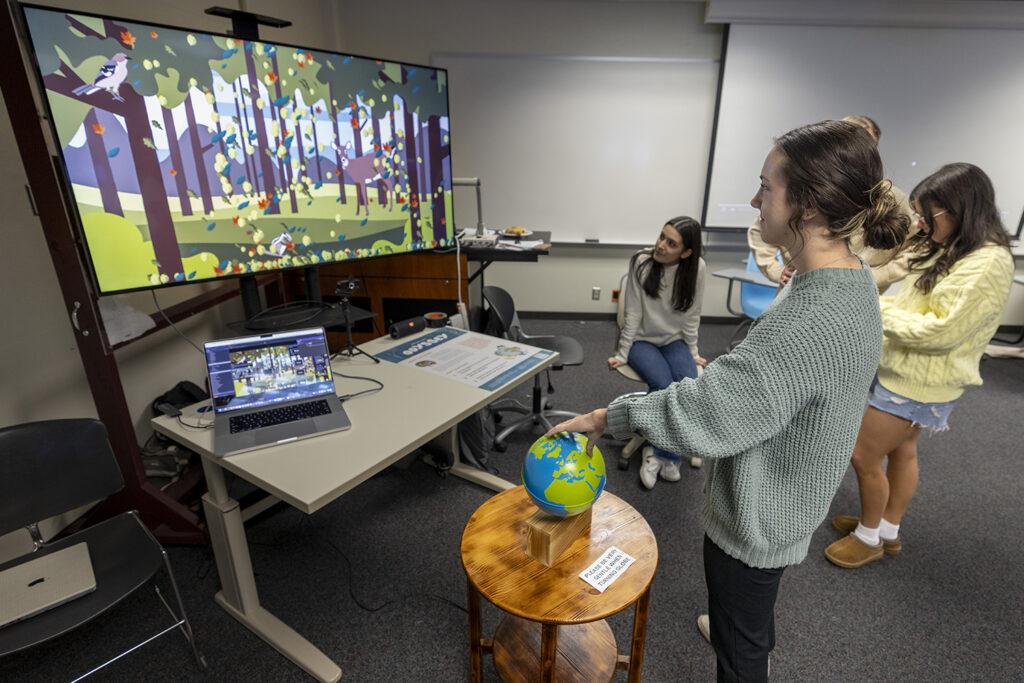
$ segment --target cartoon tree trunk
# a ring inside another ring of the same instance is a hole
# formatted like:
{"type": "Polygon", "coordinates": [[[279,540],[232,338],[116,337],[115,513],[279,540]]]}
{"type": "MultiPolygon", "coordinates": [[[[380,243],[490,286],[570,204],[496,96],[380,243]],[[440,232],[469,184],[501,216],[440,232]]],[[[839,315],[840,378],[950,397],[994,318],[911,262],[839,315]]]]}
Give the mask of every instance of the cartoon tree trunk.
{"type": "MultiPolygon", "coordinates": [[[[373,118],[373,142],[375,150],[375,158],[382,162],[386,155],[383,149],[383,143],[379,119],[373,118]]],[[[386,185],[378,181],[377,186],[378,203],[382,208],[387,206],[387,192],[386,185]]]]}
{"type": "MultiPolygon", "coordinates": [[[[257,134],[258,149],[264,151],[269,150],[267,132],[262,120],[262,114],[257,104],[259,97],[259,91],[258,80],[252,55],[251,43],[247,42],[244,50],[253,109],[254,122],[257,134]]],[[[273,163],[265,153],[260,153],[260,164],[264,186],[268,198],[273,198],[277,190],[273,186],[275,175],[273,163]]],[[[270,214],[280,214],[279,203],[275,201],[271,201],[267,208],[270,214]]]]}
{"type": "Polygon", "coordinates": [[[315,161],[315,167],[317,175],[317,182],[322,183],[323,181],[323,175],[321,158],[320,153],[320,146],[318,141],[317,126],[317,117],[315,111],[311,114],[312,118],[311,124],[312,134],[313,149],[315,161]]]}
{"type": "Polygon", "coordinates": [[[405,141],[406,167],[408,175],[409,195],[410,233],[412,242],[423,242],[422,228],[419,221],[419,196],[421,191],[420,186],[416,150],[417,137],[413,114],[407,102],[403,108],[405,112],[405,141]]]}
{"type": "Polygon", "coordinates": [[[428,155],[430,166],[430,196],[434,239],[439,240],[447,236],[447,229],[445,214],[444,169],[443,159],[450,154],[448,145],[443,145],[441,137],[440,117],[432,114],[428,119],[428,147],[436,153],[428,155]]]}
{"type": "Polygon", "coordinates": [[[183,265],[161,174],[159,160],[154,150],[146,146],[142,141],[151,134],[148,114],[143,97],[130,88],[121,88],[119,94],[123,101],[114,100],[109,92],[99,91],[89,95],[76,95],[72,91],[85,83],[65,62],[61,61],[58,71],[44,76],[44,84],[50,90],[81,102],[99,107],[124,119],[131,152],[136,169],[149,232],[159,272],[171,278],[176,274],[183,272],[183,265]]]}
{"type": "Polygon", "coordinates": [[[200,142],[197,124],[192,102],[193,94],[191,89],[183,104],[185,110],[190,140],[197,176],[197,183],[199,187],[199,194],[202,200],[204,213],[208,215],[213,212],[213,205],[211,191],[206,168],[203,157],[205,151],[200,142]]]}
{"type": "Polygon", "coordinates": [[[161,107],[164,128],[167,138],[174,179],[179,201],[182,216],[192,216],[191,202],[189,198],[182,157],[172,113],[167,107],[161,107]]]}
{"type": "Polygon", "coordinates": [[[241,85],[236,82],[232,84],[234,96],[234,101],[239,121],[239,132],[241,139],[241,146],[246,174],[252,185],[255,193],[261,192],[261,185],[256,166],[255,161],[246,149],[250,145],[249,136],[251,129],[248,118],[248,114],[241,95],[241,85]]]}
{"type": "Polygon", "coordinates": [[[347,200],[342,160],[342,156],[344,153],[344,148],[341,144],[341,127],[339,113],[336,105],[336,101],[332,84],[328,84],[329,94],[328,96],[332,123],[336,130],[337,140],[334,146],[338,159],[336,167],[340,194],[340,203],[346,204],[347,200]]]}
{"type": "Polygon", "coordinates": [[[89,110],[84,122],[88,149],[95,171],[97,184],[100,194],[104,212],[124,216],[123,211],[111,168],[107,151],[102,139],[101,133],[97,132],[97,127],[101,127],[94,108],[89,110]]]}
{"type": "MultiPolygon", "coordinates": [[[[289,199],[292,213],[296,213],[296,198],[292,181],[292,171],[290,161],[290,148],[285,150],[285,156],[280,160],[283,185],[288,188],[289,199]]],[[[274,81],[276,95],[276,99],[280,99],[282,95],[276,51],[271,55],[271,64],[273,73],[279,75],[274,81]]],[[[282,140],[287,138],[284,121],[283,108],[278,106],[274,105],[274,112],[277,119],[282,140]]]]}

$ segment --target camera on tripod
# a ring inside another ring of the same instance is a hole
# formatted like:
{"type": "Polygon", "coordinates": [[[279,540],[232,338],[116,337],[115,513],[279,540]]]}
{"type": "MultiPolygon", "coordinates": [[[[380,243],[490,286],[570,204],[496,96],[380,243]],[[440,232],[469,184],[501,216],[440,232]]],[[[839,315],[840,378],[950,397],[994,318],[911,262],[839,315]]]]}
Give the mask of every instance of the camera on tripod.
{"type": "Polygon", "coordinates": [[[360,280],[352,276],[351,276],[346,280],[341,280],[337,283],[335,294],[341,298],[346,299],[351,296],[354,291],[360,288],[362,284],[360,280]]]}

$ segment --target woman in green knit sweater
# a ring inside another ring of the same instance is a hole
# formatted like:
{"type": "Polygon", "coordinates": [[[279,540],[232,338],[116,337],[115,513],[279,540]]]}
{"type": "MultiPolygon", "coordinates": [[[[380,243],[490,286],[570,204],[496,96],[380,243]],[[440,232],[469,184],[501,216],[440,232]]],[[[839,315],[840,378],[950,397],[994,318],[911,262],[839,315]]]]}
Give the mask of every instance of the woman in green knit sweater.
{"type": "Polygon", "coordinates": [[[1009,296],[1014,269],[1008,235],[1001,222],[991,182],[981,169],[965,162],[946,165],[919,183],[910,196],[921,232],[914,239],[917,258],[911,261],[911,274],[895,297],[881,297],[884,336],[883,354],[852,457],[859,484],[862,516],[837,516],[832,526],[848,535],[827,547],[824,554],[832,563],[845,568],[855,568],[903,550],[898,533],[902,517],[916,489],[918,478],[917,442],[922,429],[944,430],[954,405],[966,386],[982,384],[978,365],[986,345],[996,331],[1009,296]]]}
{"type": "Polygon", "coordinates": [[[889,187],[874,142],[864,129],[849,122],[827,121],[795,129],[779,138],[764,162],[760,188],[751,203],[760,213],[763,239],[793,255],[796,274],[752,326],[746,338],[734,351],[709,363],[701,378],[682,380],[644,397],[623,400],[556,426],[552,431],[586,432],[589,450],[605,430],[620,439],[638,433],[657,446],[678,454],[704,457],[707,465],[703,518],[705,576],[709,593],[710,639],[717,655],[719,680],[764,680],[774,639],[774,605],[783,569],[805,558],[811,535],[824,518],[849,462],[870,385],[881,354],[882,331],[877,292],[869,267],[848,249],[848,236],[861,229],[869,247],[891,249],[904,240],[909,225],[889,187]]]}

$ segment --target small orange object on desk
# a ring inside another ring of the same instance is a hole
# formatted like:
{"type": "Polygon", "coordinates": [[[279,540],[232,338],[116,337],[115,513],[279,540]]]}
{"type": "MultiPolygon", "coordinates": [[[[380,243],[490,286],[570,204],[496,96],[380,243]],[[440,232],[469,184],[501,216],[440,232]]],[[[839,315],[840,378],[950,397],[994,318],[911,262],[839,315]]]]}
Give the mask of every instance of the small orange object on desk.
{"type": "Polygon", "coordinates": [[[461,554],[467,577],[471,681],[482,681],[482,654],[492,654],[496,670],[504,681],[610,681],[617,669],[628,669],[631,683],[640,681],[650,595],[650,585],[657,567],[658,553],[654,534],[642,516],[626,502],[605,490],[593,505],[590,532],[579,537],[548,567],[526,554],[528,523],[536,508],[521,485],[496,495],[480,506],[467,523],[462,537],[461,554]],[[636,560],[601,593],[578,576],[613,545],[636,560]],[[613,632],[604,619],[636,604],[630,655],[619,656],[613,632]],[[506,613],[491,641],[481,637],[481,595],[506,613]]]}

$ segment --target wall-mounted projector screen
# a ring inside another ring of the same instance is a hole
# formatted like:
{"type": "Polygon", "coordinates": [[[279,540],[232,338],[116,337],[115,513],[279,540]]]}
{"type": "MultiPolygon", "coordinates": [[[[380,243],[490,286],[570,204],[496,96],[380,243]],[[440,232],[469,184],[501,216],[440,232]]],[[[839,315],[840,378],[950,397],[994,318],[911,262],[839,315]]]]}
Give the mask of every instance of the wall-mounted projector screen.
{"type": "Polygon", "coordinates": [[[889,178],[908,193],[920,180],[946,163],[961,161],[977,164],[992,178],[1005,227],[1015,233],[1024,202],[1024,33],[1015,30],[947,29],[737,25],[730,28],[705,223],[711,227],[747,228],[757,213],[748,204],[757,188],[761,165],[774,137],[802,124],[853,114],[867,115],[879,123],[882,133],[879,149],[889,178]]]}
{"type": "MultiPolygon", "coordinates": [[[[488,229],[504,229],[517,224],[531,230],[550,230],[554,241],[581,243],[588,240],[617,244],[648,244],[667,219],[680,214],[701,215],[719,61],[708,59],[649,59],[443,54],[433,60],[449,72],[452,122],[461,135],[452,141],[453,175],[481,178],[483,217],[488,229]]],[[[456,210],[457,228],[476,226],[474,202],[459,199],[456,210]]]]}

